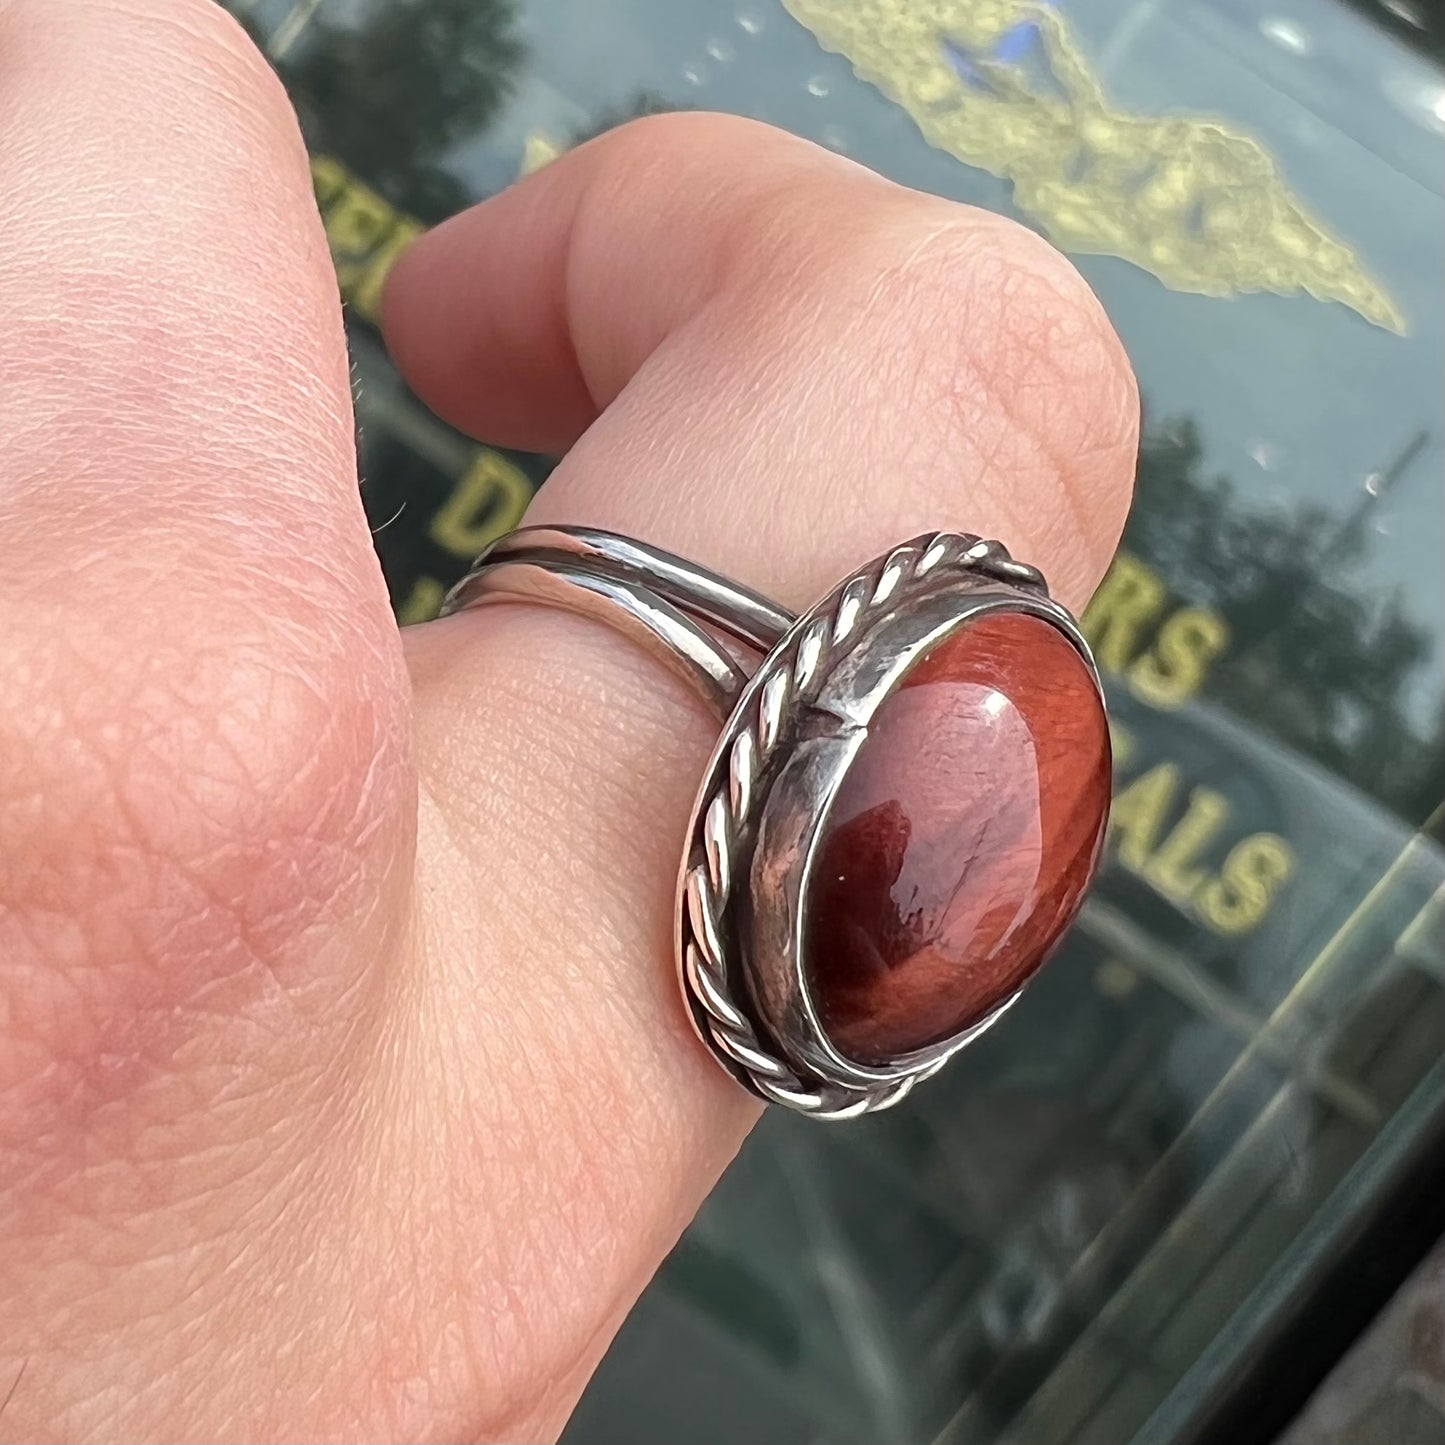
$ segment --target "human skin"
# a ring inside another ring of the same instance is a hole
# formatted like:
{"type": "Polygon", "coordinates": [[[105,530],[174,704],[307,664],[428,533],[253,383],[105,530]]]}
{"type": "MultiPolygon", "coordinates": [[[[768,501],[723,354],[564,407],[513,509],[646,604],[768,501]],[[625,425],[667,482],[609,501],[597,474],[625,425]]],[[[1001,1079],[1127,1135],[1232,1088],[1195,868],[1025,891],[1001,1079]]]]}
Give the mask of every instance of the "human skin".
{"type": "MultiPolygon", "coordinates": [[[[715,727],[684,685],[602,625],[517,604],[396,632],[358,495],[342,317],[299,135],[281,87],[235,25],[205,0],[0,0],[0,1208],[0,1435],[16,1439],[541,1439],[557,1433],[615,1330],[757,1116],[689,1034],[669,961],[675,855],[715,727]]],[[[585,146],[426,237],[401,261],[385,296],[386,338],[417,392],[451,422],[499,444],[567,453],[528,516],[633,532],[799,606],[899,538],[950,525],[1001,538],[1077,609],[1109,563],[1130,498],[1138,406],[1128,364],[1098,304],[1067,263],[1033,235],[989,215],[901,189],[843,160],[750,122],[696,114],[639,122],[585,146]]]]}

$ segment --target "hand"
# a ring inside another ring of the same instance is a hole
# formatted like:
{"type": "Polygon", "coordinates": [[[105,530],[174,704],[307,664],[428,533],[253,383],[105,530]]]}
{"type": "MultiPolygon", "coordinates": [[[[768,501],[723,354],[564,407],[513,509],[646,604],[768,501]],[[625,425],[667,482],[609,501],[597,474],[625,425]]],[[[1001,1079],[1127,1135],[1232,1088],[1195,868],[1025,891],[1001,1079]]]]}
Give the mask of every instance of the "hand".
{"type": "MultiPolygon", "coordinates": [[[[397,635],[358,497],[342,319],[298,132],[277,81],[224,13],[198,0],[0,0],[0,677],[0,1399],[0,1430],[15,1438],[537,1438],[558,1430],[621,1319],[742,1139],[756,1112],[689,1035],[670,964],[671,892],[686,815],[715,729],[686,688],[605,627],[522,605],[467,614],[397,635]]],[[[1119,345],[1089,291],[1057,253],[1007,221],[907,191],[815,148],[742,120],[689,115],[641,122],[584,147],[423,239],[396,270],[386,301],[388,343],[416,390],[450,421],[495,443],[567,453],[528,516],[635,532],[800,605],[893,540],[951,524],[1002,538],[1077,609],[1106,568],[1127,507],[1136,435],[1136,393],[1119,345]]]]}

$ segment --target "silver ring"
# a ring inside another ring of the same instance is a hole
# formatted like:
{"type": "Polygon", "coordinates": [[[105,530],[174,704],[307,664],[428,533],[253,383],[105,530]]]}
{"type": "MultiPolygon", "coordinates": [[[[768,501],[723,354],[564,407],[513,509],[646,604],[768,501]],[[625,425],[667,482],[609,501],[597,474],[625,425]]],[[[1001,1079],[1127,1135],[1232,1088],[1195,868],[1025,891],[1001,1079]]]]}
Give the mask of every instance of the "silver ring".
{"type": "Polygon", "coordinates": [[[533,600],[602,619],[624,631],[692,684],[723,724],[692,811],[677,889],[675,947],[681,992],[696,1033],[727,1073],[759,1097],[820,1119],[843,1119],[894,1105],[1003,1016],[1073,921],[1099,860],[1109,806],[1110,756],[1102,689],[1086,642],[1069,612],[1050,597],[1042,575],[995,542],[960,533],[934,533],[905,542],[851,575],[799,617],[714,572],[632,539],[593,529],[529,527],[507,535],[482,554],[445,600],[444,615],[495,600],[533,600]],[[716,633],[761,655],[751,676],[716,633]]]}

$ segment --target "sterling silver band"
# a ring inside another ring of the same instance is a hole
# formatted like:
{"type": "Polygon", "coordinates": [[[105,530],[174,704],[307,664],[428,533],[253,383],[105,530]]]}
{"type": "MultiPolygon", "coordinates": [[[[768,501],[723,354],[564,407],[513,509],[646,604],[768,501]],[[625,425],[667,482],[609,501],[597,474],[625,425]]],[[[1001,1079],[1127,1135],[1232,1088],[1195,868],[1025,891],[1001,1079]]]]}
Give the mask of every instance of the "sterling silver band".
{"type": "Polygon", "coordinates": [[[680,986],[694,1029],[724,1069],[757,1096],[820,1119],[844,1119],[895,1104],[1000,1017],[1018,995],[1003,1000],[981,1021],[942,1043],[879,1065],[862,1065],[834,1049],[811,1002],[803,961],[803,895],[823,819],[881,701],[911,663],[968,619],[995,611],[1030,612],[1062,631],[1094,672],[1088,649],[1070,613],[1050,599],[1039,571],[1012,558],[1001,544],[958,533],[929,534],[903,544],[856,572],[800,617],[712,571],[629,538],[587,528],[524,528],[495,542],[448,595],[444,615],[502,599],[540,602],[606,621],[637,641],[694,686],[723,724],[694,807],[678,883],[675,940],[680,986]],[[763,656],[750,677],[710,627],[763,656]]]}
{"type": "Polygon", "coordinates": [[[541,601],[581,615],[601,618],[638,642],[669,668],[691,682],[721,722],[727,719],[749,676],[700,623],[709,623],[761,654],[769,651],[792,623],[794,616],[752,591],[670,553],[619,535],[592,528],[524,528],[502,537],[480,557],[443,603],[443,615],[498,599],[541,601]]]}

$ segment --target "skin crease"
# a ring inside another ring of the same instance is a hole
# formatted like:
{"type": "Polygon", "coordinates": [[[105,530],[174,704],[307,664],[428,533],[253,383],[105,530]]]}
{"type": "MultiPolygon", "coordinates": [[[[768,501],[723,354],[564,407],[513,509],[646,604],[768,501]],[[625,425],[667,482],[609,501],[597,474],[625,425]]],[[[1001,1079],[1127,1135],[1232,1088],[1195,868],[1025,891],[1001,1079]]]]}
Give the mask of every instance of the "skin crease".
{"type": "MultiPolygon", "coordinates": [[[[675,854],[713,729],[683,686],[600,626],[517,606],[395,633],[358,496],[341,314],[299,136],[280,87],[235,25],[206,0],[0,0],[0,676],[0,1436],[17,1439],[537,1439],[555,1436],[622,1318],[756,1116],[691,1039],[675,995],[669,941],[675,854]]],[[[642,121],[580,149],[419,242],[388,287],[386,337],[413,386],[444,416],[494,442],[570,451],[528,515],[632,530],[800,605],[900,537],[947,524],[1001,537],[1077,609],[1105,570],[1128,507],[1138,410],[1130,369],[1096,302],[1066,263],[1033,236],[996,218],[902,190],[832,156],[746,121],[696,115],[642,121]]]]}

